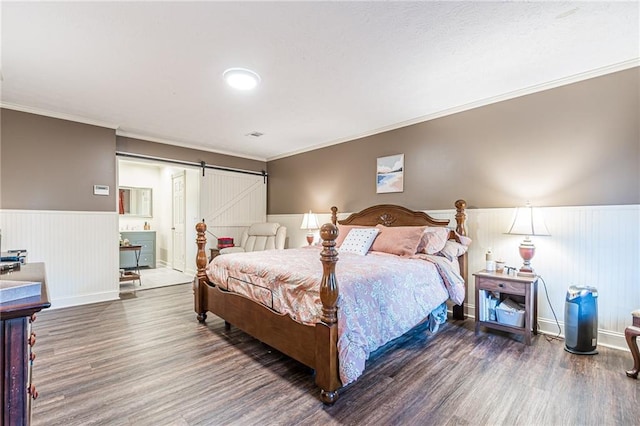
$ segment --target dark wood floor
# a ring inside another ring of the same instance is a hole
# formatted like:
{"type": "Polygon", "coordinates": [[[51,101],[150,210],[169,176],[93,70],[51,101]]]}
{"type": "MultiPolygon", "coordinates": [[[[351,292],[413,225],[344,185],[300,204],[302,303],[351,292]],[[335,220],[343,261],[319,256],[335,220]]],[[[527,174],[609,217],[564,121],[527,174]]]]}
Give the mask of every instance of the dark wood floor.
{"type": "Polygon", "coordinates": [[[290,425],[342,424],[351,425],[500,425],[637,425],[640,418],[640,382],[626,377],[624,371],[632,366],[630,353],[601,347],[597,356],[577,356],[563,351],[563,341],[548,341],[541,335],[530,348],[505,334],[491,332],[473,336],[473,321],[450,322],[432,337],[420,327],[374,354],[364,375],[342,393],[340,400],[332,407],[322,406],[310,370],[233,328],[225,333],[222,321],[211,315],[205,326],[197,322],[193,310],[190,284],[143,291],[119,301],[42,312],[33,326],[37,334],[34,380],[40,395],[33,405],[33,424],[38,425],[290,425]]]}

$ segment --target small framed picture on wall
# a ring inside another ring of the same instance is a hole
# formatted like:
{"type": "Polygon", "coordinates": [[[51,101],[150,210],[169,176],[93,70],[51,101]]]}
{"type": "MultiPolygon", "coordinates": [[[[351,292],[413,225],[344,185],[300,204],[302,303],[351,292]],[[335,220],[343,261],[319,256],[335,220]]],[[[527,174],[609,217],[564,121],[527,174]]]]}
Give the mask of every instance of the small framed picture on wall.
{"type": "Polygon", "coordinates": [[[384,193],[403,192],[404,176],[404,153],[390,156],[380,157],[377,158],[376,186],[376,193],[384,193]]]}

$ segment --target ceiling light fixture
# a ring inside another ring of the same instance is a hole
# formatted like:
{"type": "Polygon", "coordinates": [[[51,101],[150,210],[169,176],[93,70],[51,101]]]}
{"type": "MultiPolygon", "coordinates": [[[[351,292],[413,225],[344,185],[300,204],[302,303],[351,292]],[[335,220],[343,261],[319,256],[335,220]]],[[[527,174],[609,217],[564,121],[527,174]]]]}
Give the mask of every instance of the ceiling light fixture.
{"type": "Polygon", "coordinates": [[[236,89],[241,90],[252,90],[259,84],[261,80],[260,76],[256,73],[250,70],[242,68],[231,68],[224,71],[223,76],[228,85],[236,89]]]}

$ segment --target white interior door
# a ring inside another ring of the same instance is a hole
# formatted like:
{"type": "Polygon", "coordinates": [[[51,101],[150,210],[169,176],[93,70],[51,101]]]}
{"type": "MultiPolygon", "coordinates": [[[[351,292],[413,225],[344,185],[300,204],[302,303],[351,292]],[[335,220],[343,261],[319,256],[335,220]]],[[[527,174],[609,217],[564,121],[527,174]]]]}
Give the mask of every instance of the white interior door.
{"type": "Polygon", "coordinates": [[[186,207],[185,200],[185,172],[180,173],[172,176],[172,258],[171,265],[173,269],[184,272],[186,267],[185,252],[186,247],[185,234],[185,211],[186,207]]]}

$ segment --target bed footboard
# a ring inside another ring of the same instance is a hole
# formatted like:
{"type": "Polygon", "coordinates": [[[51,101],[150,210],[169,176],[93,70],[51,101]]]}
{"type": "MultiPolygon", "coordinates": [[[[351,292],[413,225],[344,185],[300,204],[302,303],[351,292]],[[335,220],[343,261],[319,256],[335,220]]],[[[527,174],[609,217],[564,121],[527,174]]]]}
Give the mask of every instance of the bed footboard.
{"type": "Polygon", "coordinates": [[[287,316],[277,314],[243,297],[235,296],[231,293],[221,292],[209,282],[205,271],[208,263],[205,249],[206,243],[206,224],[202,221],[196,225],[198,254],[196,258],[197,274],[193,281],[194,307],[198,321],[205,322],[208,310],[212,312],[262,341],[316,370],[315,380],[320,389],[320,399],[326,404],[334,404],[338,398],[338,389],[343,385],[339,379],[337,341],[338,334],[337,315],[338,285],[335,274],[335,266],[338,259],[338,254],[334,244],[339,231],[334,224],[326,224],[322,226],[321,233],[323,249],[320,257],[323,267],[323,272],[320,288],[320,297],[322,304],[322,312],[320,320],[315,326],[306,326],[295,322],[287,316]],[[281,332],[275,333],[266,331],[255,325],[268,323],[281,332]]]}

